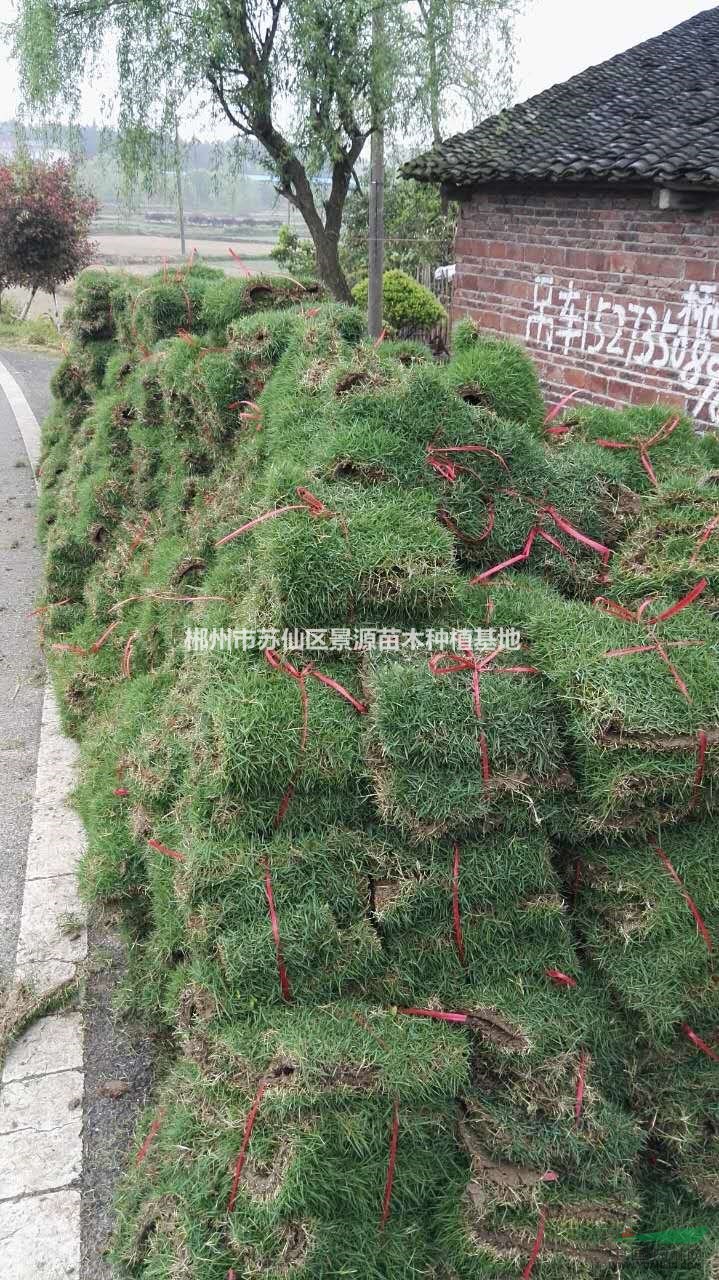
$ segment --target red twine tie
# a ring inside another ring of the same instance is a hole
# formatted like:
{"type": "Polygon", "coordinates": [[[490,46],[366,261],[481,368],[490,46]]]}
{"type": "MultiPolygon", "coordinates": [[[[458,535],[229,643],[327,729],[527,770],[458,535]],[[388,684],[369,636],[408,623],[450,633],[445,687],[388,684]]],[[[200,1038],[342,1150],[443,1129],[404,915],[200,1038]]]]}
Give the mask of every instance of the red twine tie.
{"type": "Polygon", "coordinates": [[[119,625],[119,620],[110,624],[95,642],[87,649],[80,646],[69,644],[53,644],[51,648],[55,651],[69,652],[83,656],[88,656],[96,654],[105,643],[109,637],[119,625]]]}
{"type": "MultiPolygon", "coordinates": [[[[545,429],[557,417],[564,407],[568,404],[578,395],[578,391],[575,390],[561,398],[559,402],[551,409],[547,413],[544,420],[545,429]]],[[[569,430],[569,425],[554,428],[544,434],[554,434],[563,433],[569,430]]]]}
{"type": "Polygon", "coordinates": [[[545,1225],[546,1221],[544,1209],[540,1213],[537,1233],[528,1262],[522,1273],[522,1280],[530,1280],[536,1262],[539,1256],[541,1250],[545,1232],[545,1225]]]}
{"type": "Polygon", "coordinates": [[[73,603],[75,603],[68,598],[58,602],[53,602],[39,607],[29,612],[25,615],[28,619],[41,614],[51,609],[65,606],[73,603]]]}
{"type": "MultiPolygon", "coordinates": [[[[491,457],[500,464],[507,473],[511,475],[507,462],[500,454],[490,448],[481,445],[437,446],[431,443],[427,446],[426,457],[429,465],[439,476],[453,484],[460,474],[468,474],[481,481],[481,476],[474,468],[452,461],[450,455],[459,454],[476,453],[491,457]]],[[[488,516],[484,531],[479,535],[471,535],[464,533],[445,509],[438,509],[437,517],[459,540],[470,546],[478,546],[488,538],[493,531],[495,520],[495,508],[491,498],[486,501],[488,516]]]]}
{"type": "Polygon", "coordinates": [[[454,1023],[465,1024],[470,1021],[470,1015],[466,1013],[456,1012],[446,1012],[442,1011],[416,1008],[401,1008],[396,1011],[401,1015],[423,1017],[454,1023]]]}
{"type": "Polygon", "coordinates": [[[698,1035],[688,1024],[682,1024],[681,1029],[688,1039],[707,1056],[713,1060],[719,1063],[719,1055],[702,1039],[698,1035]]]}
{"type": "Polygon", "coordinates": [[[577,988],[577,982],[574,978],[554,968],[545,969],[545,974],[555,985],[570,988],[577,988]]]}
{"type": "Polygon", "coordinates": [[[131,674],[131,657],[134,644],[139,635],[139,631],[134,631],[128,639],[124,648],[121,664],[121,673],[124,678],[130,678],[131,674]]]}
{"type": "MultiPolygon", "coordinates": [[[[651,597],[643,601],[637,610],[632,610],[616,602],[603,597],[598,597],[593,601],[596,607],[621,620],[645,625],[650,628],[675,616],[698,599],[709,583],[705,577],[699,582],[683,597],[658,615],[644,617],[645,613],[652,601],[651,597]]],[[[671,661],[666,651],[668,647],[684,647],[703,644],[703,641],[668,641],[664,644],[655,636],[653,644],[630,646],[606,651],[604,656],[608,658],[622,657],[642,653],[656,653],[668,669],[678,689],[687,702],[691,703],[692,700],[685,683],[678,671],[671,661]]]]}
{"type": "Polygon", "coordinates": [[[231,402],[227,406],[228,410],[236,410],[246,406],[246,409],[238,415],[241,420],[244,420],[253,425],[256,431],[260,431],[263,425],[262,414],[262,409],[255,401],[249,400],[240,400],[231,402]]]}
{"type": "Polygon", "coordinates": [[[265,872],[265,891],[267,900],[274,943],[281,990],[283,999],[289,1003],[292,999],[291,990],[284,962],[282,957],[279,924],[275,906],[271,880],[269,861],[266,857],[262,862],[265,872]]]}
{"type": "Polygon", "coordinates": [[[504,458],[497,452],[488,447],[476,444],[468,444],[456,446],[437,446],[431,443],[427,446],[426,455],[429,466],[439,475],[453,484],[460,473],[470,474],[481,480],[479,474],[471,468],[452,461],[450,455],[459,454],[479,454],[491,457],[511,476],[510,467],[504,458]]]}
{"type": "MultiPolygon", "coordinates": [[[[433,655],[428,662],[429,669],[434,676],[444,676],[466,671],[472,671],[472,693],[474,709],[477,718],[481,723],[482,713],[480,691],[480,675],[485,674],[507,675],[516,674],[537,675],[541,674],[537,668],[529,666],[521,666],[493,667],[492,665],[502,650],[498,649],[482,658],[475,655],[470,648],[462,646],[461,654],[443,653],[433,655]]],[[[481,729],[480,738],[480,749],[483,779],[486,783],[490,777],[490,766],[486,734],[481,729]]]]}
{"type": "Polygon", "coordinates": [[[259,1108],[267,1086],[263,1081],[259,1086],[246,1120],[241,1147],[236,1160],[231,1188],[227,1205],[227,1212],[231,1214],[235,1206],[241,1176],[250,1139],[259,1108]]]}
{"type": "Polygon", "coordinates": [[[628,443],[597,439],[593,443],[605,448],[617,450],[638,450],[642,466],[647,474],[651,483],[655,489],[659,488],[658,482],[652,466],[649,454],[650,449],[668,440],[680,423],[680,418],[677,416],[670,419],[652,436],[644,440],[638,440],[628,443]]]}
{"type": "Polygon", "coordinates": [[[393,1106],[392,1128],[391,1133],[389,1155],[380,1226],[382,1232],[389,1218],[396,1163],[399,1129],[399,1105],[396,1099],[393,1106]]]}
{"type": "Polygon", "coordinates": [[[300,732],[299,755],[298,763],[273,820],[273,827],[278,828],[283,820],[294,794],[298,775],[301,769],[308,738],[308,722],[309,700],[306,682],[310,677],[331,689],[352,706],[360,714],[367,714],[368,706],[358,700],[339,682],[317,671],[311,662],[301,669],[296,667],[286,659],[279,658],[274,650],[267,648],[264,652],[265,659],[272,668],[297,681],[302,705],[302,722],[300,732]]]}
{"type": "Polygon", "coordinates": [[[587,1054],[582,1050],[579,1058],[576,1087],[575,1102],[575,1123],[579,1122],[582,1112],[585,1090],[585,1081],[587,1062],[587,1054]]]}
{"type": "Polygon", "coordinates": [[[701,549],[716,531],[719,530],[719,514],[712,519],[699,536],[696,543],[695,549],[689,561],[690,567],[695,564],[701,549]]]}
{"type": "Polygon", "coordinates": [[[169,848],[160,842],[154,839],[147,839],[147,843],[150,847],[168,857],[177,861],[185,862],[185,855],[169,848]]]}
{"type": "Polygon", "coordinates": [[[678,887],[696,923],[698,930],[704,941],[708,951],[711,955],[713,948],[712,940],[706,925],[696,905],[664,850],[656,842],[650,842],[651,846],[661,859],[670,877],[678,887]]]}
{"type": "MultiPolygon", "coordinates": [[[[611,549],[578,529],[551,504],[538,503],[513,490],[501,490],[502,495],[514,497],[536,507],[536,512],[539,517],[548,517],[558,530],[573,540],[595,552],[606,567],[612,554],[611,549]]],[[[538,521],[533,525],[520,552],[513,556],[484,571],[469,581],[471,586],[488,580],[504,570],[529,559],[535,543],[538,538],[546,542],[567,559],[573,558],[557,537],[545,530],[538,521]]]]}
{"type": "Polygon", "coordinates": [[[152,1123],[145,1138],[136,1155],[135,1162],[137,1168],[144,1162],[150,1147],[161,1127],[162,1121],[164,1117],[164,1112],[160,1111],[152,1123]]]}
{"type": "Polygon", "coordinates": [[[214,546],[218,548],[243,535],[254,528],[269,520],[293,511],[305,511],[311,518],[333,518],[338,519],[346,536],[347,532],[344,520],[338,513],[332,511],[319,499],[303,486],[298,486],[296,492],[301,502],[294,504],[289,504],[268,511],[248,522],[217,541],[214,546]]]}
{"type": "Polygon", "coordinates": [[[459,895],[460,852],[459,844],[455,843],[452,879],[452,901],[455,944],[461,964],[465,966],[465,952],[461,922],[459,895]]]}

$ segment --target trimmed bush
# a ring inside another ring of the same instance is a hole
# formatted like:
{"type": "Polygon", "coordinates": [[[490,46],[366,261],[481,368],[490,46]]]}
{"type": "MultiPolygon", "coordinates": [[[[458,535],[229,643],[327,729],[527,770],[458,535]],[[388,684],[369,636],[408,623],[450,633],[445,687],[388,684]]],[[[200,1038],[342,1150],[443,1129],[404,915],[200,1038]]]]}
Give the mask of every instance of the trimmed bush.
{"type": "MultiPolygon", "coordinates": [[[[383,276],[383,318],[392,329],[413,328],[428,328],[446,319],[446,312],[430,290],[420,284],[403,271],[395,269],[385,272],[383,276]]],[[[368,280],[357,284],[352,291],[353,298],[359,306],[366,308],[368,297],[368,280]]]]}

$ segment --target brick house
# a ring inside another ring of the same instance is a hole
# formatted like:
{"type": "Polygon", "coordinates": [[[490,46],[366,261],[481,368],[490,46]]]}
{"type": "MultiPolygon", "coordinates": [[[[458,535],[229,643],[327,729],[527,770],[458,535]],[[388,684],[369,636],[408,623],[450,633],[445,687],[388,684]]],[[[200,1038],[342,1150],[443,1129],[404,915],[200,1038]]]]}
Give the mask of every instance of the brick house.
{"type": "Polygon", "coordinates": [[[719,425],[719,7],[713,7],[675,28],[481,123],[403,166],[402,176],[440,184],[461,205],[456,241],[455,305],[458,313],[472,316],[491,333],[516,337],[525,343],[538,363],[550,400],[575,389],[579,398],[607,404],[667,401],[683,406],[706,426],[719,425]]]}

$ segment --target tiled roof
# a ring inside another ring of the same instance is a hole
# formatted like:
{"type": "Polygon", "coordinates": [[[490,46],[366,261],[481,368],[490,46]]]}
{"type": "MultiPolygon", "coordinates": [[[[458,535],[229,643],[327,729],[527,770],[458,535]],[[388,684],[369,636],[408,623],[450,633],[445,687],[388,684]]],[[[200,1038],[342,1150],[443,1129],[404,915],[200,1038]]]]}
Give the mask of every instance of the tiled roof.
{"type": "Polygon", "coordinates": [[[605,180],[612,183],[646,181],[658,184],[719,185],[719,7],[712,7],[670,30],[486,120],[467,133],[458,134],[401,167],[401,176],[469,188],[497,182],[605,180]]]}

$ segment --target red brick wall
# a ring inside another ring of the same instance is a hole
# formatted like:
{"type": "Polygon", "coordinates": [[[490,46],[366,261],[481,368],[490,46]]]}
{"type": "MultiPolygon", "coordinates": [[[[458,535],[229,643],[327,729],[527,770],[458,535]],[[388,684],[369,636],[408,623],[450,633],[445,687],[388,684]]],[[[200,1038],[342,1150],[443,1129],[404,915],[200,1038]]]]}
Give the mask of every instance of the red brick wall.
{"type": "Polygon", "coordinates": [[[578,399],[610,404],[667,401],[681,405],[706,425],[719,425],[719,208],[701,214],[653,209],[651,192],[544,188],[479,192],[462,203],[456,241],[455,316],[468,313],[490,332],[520,338],[537,361],[549,402],[577,388],[578,399]]]}

